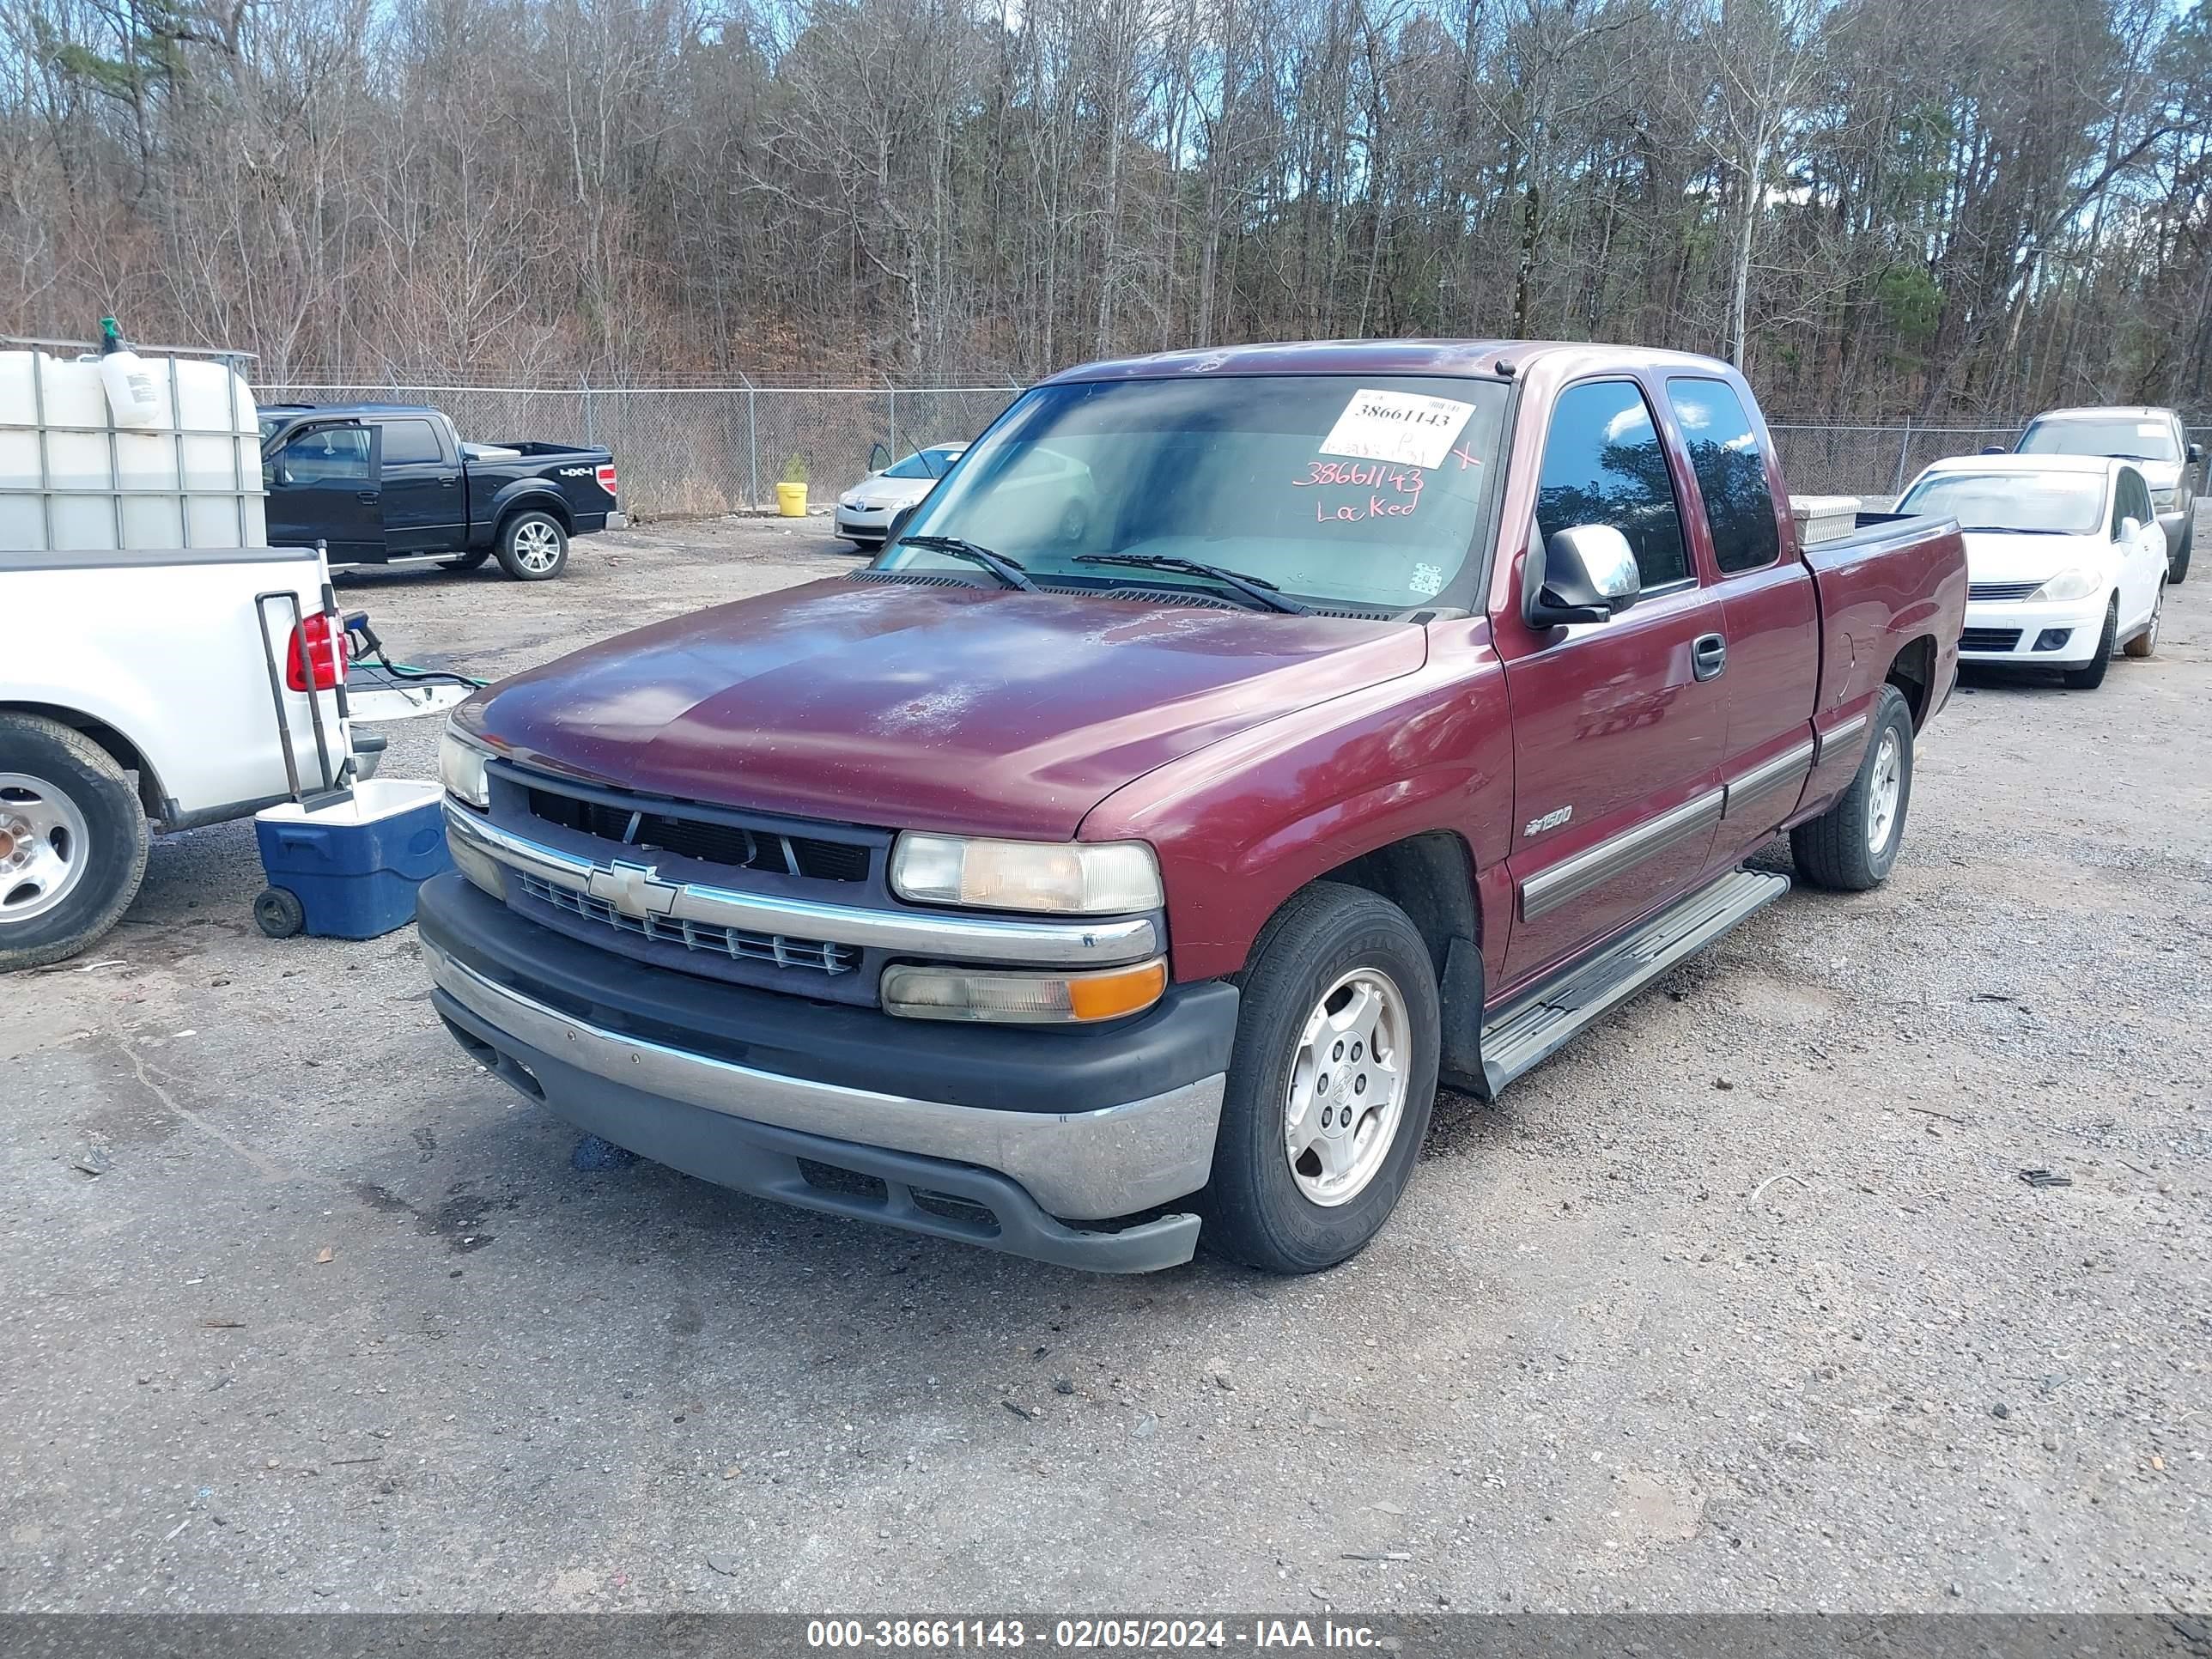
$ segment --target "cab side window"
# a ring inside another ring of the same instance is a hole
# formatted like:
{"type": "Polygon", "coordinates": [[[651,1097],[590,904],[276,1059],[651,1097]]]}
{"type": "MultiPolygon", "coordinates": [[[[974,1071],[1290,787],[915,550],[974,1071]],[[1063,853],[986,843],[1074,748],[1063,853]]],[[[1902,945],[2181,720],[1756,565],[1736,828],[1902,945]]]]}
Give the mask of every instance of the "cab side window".
{"type": "Polygon", "coordinates": [[[1765,568],[1780,556],[1780,537],[1763,450],[1741,399],[1728,383],[1701,377],[1668,380],[1666,394],[1686,439],[1720,571],[1732,574],[1765,568]]]}
{"type": "Polygon", "coordinates": [[[1542,538],[1574,526],[1602,523],[1620,530],[1633,551],[1645,592],[1693,580],[1679,503],[1652,414],[1639,386],[1629,381],[1601,381],[1574,386],[1561,394],[1553,410],[1540,472],[1535,521],[1542,538]]]}
{"type": "Polygon", "coordinates": [[[276,482],[301,484],[368,483],[371,475],[370,434],[358,426],[314,429],[289,441],[276,457],[276,482]]]}

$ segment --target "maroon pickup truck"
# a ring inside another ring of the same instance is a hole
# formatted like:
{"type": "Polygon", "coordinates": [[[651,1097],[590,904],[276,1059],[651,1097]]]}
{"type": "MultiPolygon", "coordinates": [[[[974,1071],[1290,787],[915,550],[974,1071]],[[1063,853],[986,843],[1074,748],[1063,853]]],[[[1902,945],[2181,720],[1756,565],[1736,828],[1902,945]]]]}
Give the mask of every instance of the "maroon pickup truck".
{"type": "Polygon", "coordinates": [[[1382,1226],[1412,1175],[1439,1083],[1486,1098],[1790,884],[1744,860],[1787,830],[1801,877],[1846,890],[1881,883],[1897,856],[1910,802],[1915,737],[1952,688],[1967,579],[1954,524],[1891,518],[1832,543],[1800,546],[1765,428],[1740,375],[1705,357],[1598,346],[1374,341],[1176,354],[1073,369],[1025,393],[958,461],[869,568],[629,633],[489,689],[456,712],[441,756],[455,871],[422,889],[418,917],[438,1013],[469,1054],[568,1121],[650,1158],[739,1190],[1076,1267],[1138,1272],[1188,1261],[1199,1240],[1260,1268],[1305,1273],[1344,1261],[1382,1226]]]}

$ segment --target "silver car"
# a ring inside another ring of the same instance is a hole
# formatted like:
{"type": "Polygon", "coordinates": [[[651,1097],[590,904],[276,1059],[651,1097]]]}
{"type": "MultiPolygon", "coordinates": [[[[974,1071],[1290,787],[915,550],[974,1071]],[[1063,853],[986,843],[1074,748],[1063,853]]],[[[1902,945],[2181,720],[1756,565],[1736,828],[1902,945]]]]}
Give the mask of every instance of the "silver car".
{"type": "Polygon", "coordinates": [[[879,548],[886,538],[890,522],[898,513],[921,501],[968,446],[958,442],[921,448],[895,464],[873,471],[839,497],[834,518],[836,534],[866,548],[879,548]]]}
{"type": "Polygon", "coordinates": [[[2031,420],[2014,448],[2023,454],[2068,454],[2121,458],[2135,463],[2149,485],[2157,523],[2166,538],[2169,582],[2181,582],[2188,570],[2193,538],[2197,491],[2193,475],[2204,457],[2202,446],[2190,442],[2179,415],[2171,409],[2134,406],[2063,409],[2045,412],[2031,420]]]}

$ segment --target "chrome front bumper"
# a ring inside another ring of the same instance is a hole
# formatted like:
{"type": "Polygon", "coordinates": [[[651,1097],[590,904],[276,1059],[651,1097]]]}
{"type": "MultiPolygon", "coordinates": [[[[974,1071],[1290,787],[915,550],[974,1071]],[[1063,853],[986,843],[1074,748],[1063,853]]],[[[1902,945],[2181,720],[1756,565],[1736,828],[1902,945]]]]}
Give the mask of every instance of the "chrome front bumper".
{"type": "Polygon", "coordinates": [[[1079,1114],[986,1109],[846,1087],[772,1073],[609,1031],[485,978],[425,938],[422,948],[437,989],[489,1032],[611,1085],[736,1120],[1000,1172],[1020,1186],[1048,1217],[1079,1222],[1122,1217],[1174,1201],[1200,1189],[1208,1180],[1226,1079],[1220,1073],[1144,1099],[1079,1114]]]}

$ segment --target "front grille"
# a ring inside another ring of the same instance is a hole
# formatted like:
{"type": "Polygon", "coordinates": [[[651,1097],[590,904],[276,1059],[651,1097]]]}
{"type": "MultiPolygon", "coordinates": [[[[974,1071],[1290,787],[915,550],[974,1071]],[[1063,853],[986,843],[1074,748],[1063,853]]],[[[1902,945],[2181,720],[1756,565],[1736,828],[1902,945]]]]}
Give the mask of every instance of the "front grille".
{"type": "Polygon", "coordinates": [[[2017,647],[2022,634],[2021,629],[1982,629],[1969,628],[1963,630],[1960,639],[1960,650],[1971,652],[2001,653],[2012,651],[2017,647]]]}
{"type": "Polygon", "coordinates": [[[862,953],[857,946],[766,933],[676,918],[649,915],[635,919],[583,891],[523,872],[519,878],[522,890],[530,897],[580,919],[610,926],[647,939],[675,945],[691,951],[723,954],[732,959],[815,971],[833,976],[850,972],[859,966],[862,953]]]}
{"type": "Polygon", "coordinates": [[[1974,601],[2015,601],[2024,599],[2035,592],[2041,584],[2034,581],[2019,582],[1987,582],[1969,584],[1968,599],[1974,601]]]}
{"type": "Polygon", "coordinates": [[[526,792],[531,812],[544,820],[599,838],[732,867],[844,883],[865,883],[870,872],[867,845],[751,829],[733,823],[635,810],[532,787],[526,792]]]}

